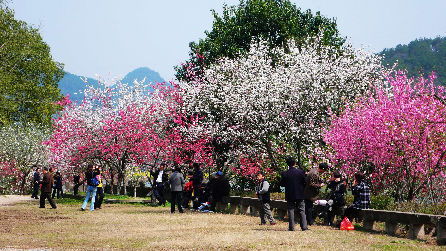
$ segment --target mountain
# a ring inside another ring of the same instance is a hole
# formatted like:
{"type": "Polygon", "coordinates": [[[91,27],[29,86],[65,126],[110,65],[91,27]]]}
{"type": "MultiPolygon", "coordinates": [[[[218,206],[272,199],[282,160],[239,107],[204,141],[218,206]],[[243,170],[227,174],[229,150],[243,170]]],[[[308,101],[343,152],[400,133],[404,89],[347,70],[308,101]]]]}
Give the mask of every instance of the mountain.
{"type": "Polygon", "coordinates": [[[70,95],[70,99],[74,101],[80,101],[83,99],[84,95],[82,92],[85,88],[87,84],[92,85],[96,87],[98,86],[98,82],[96,79],[80,76],[67,72],[65,72],[65,74],[63,78],[58,82],[58,85],[60,89],[62,94],[65,95],[69,94],[70,95]],[[81,79],[86,79],[87,83],[86,83],[81,79]]]}
{"type": "Polygon", "coordinates": [[[430,39],[426,38],[414,40],[407,45],[397,45],[395,48],[385,49],[379,54],[383,56],[383,65],[392,65],[398,60],[398,69],[407,69],[409,76],[416,76],[421,74],[425,76],[429,74],[433,71],[437,74],[436,84],[446,85],[446,37],[436,37],[438,38],[430,39]]]}
{"type": "MultiPolygon", "coordinates": [[[[67,72],[66,71],[64,77],[60,80],[58,84],[62,94],[65,95],[69,94],[71,99],[71,100],[79,102],[83,99],[84,95],[82,92],[85,89],[86,85],[92,85],[95,87],[99,86],[98,82],[96,79],[80,76],[67,72]],[[86,78],[87,84],[83,80],[81,80],[86,78]]],[[[139,81],[145,80],[146,83],[150,83],[165,82],[165,80],[156,72],[146,67],[142,67],[136,69],[125,75],[125,77],[120,82],[125,83],[132,85],[135,79],[139,81]]]]}
{"type": "Polygon", "coordinates": [[[159,74],[159,73],[152,70],[146,67],[142,67],[134,70],[127,74],[121,81],[122,83],[126,83],[130,85],[132,85],[135,79],[136,80],[141,81],[144,79],[146,80],[146,83],[158,83],[165,82],[165,81],[159,74]]]}

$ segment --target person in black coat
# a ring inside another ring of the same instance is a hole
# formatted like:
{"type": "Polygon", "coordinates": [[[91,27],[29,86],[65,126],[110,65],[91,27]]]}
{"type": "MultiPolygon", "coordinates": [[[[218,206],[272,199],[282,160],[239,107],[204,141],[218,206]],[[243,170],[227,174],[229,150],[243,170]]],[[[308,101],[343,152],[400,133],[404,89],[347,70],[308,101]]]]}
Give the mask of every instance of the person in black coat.
{"type": "Polygon", "coordinates": [[[162,162],[159,168],[159,169],[152,173],[153,181],[153,189],[155,197],[159,202],[159,205],[164,205],[166,202],[166,198],[165,200],[164,193],[165,185],[166,185],[168,181],[168,177],[167,173],[165,169],[167,164],[163,163],[162,162]]]}
{"type": "Polygon", "coordinates": [[[230,185],[228,180],[224,175],[222,171],[219,171],[215,173],[215,177],[214,178],[210,180],[209,184],[208,184],[210,188],[210,193],[211,211],[215,211],[215,209],[217,202],[222,202],[224,197],[229,196],[230,190],[230,185]]]}
{"type": "Polygon", "coordinates": [[[57,199],[61,198],[62,194],[63,196],[62,181],[62,177],[60,172],[58,170],[54,176],[54,183],[52,195],[53,200],[56,196],[57,193],[57,199]]]}
{"type": "Polygon", "coordinates": [[[34,164],[35,171],[33,175],[33,193],[31,197],[32,198],[39,199],[38,194],[38,193],[40,186],[40,180],[41,180],[39,171],[40,169],[35,165],[34,164]]]}
{"type": "Polygon", "coordinates": [[[193,174],[192,178],[193,190],[193,208],[196,210],[203,201],[199,201],[202,196],[203,191],[202,187],[203,179],[203,172],[201,171],[200,164],[198,163],[193,163],[193,174]]]}
{"type": "Polygon", "coordinates": [[[288,207],[289,225],[289,231],[295,231],[294,224],[295,226],[294,215],[294,211],[296,207],[299,211],[300,217],[300,226],[303,231],[308,230],[305,212],[304,194],[305,182],[305,172],[300,169],[296,169],[294,166],[296,161],[290,157],[285,160],[289,168],[287,171],[282,172],[281,176],[280,185],[281,186],[285,187],[285,198],[287,202],[288,207]]]}

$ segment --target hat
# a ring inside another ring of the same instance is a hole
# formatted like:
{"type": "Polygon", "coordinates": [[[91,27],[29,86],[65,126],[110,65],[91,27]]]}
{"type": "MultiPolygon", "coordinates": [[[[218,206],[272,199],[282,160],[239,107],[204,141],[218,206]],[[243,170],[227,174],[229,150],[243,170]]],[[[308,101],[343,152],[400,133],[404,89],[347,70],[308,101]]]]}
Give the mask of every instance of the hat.
{"type": "Polygon", "coordinates": [[[215,175],[220,176],[224,175],[223,174],[223,172],[221,171],[217,171],[215,174],[215,175]]]}

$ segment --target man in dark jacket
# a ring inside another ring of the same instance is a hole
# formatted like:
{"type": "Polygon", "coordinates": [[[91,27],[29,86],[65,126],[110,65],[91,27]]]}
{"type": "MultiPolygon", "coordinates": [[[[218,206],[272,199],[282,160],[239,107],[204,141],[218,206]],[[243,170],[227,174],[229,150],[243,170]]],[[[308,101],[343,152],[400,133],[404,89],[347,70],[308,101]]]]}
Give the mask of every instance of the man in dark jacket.
{"type": "Polygon", "coordinates": [[[300,217],[300,226],[303,231],[308,230],[305,212],[304,193],[303,195],[305,184],[305,174],[303,170],[294,168],[295,160],[290,157],[285,160],[289,168],[287,171],[282,172],[281,177],[280,185],[285,187],[285,198],[287,202],[288,206],[289,227],[289,231],[293,231],[296,229],[294,227],[295,223],[294,218],[295,216],[294,211],[296,207],[299,211],[300,217]]]}
{"type": "Polygon", "coordinates": [[[32,198],[39,199],[38,194],[39,189],[40,185],[40,175],[39,171],[40,169],[35,165],[34,164],[35,171],[33,175],[33,193],[31,197],[32,198]]]}
{"type": "Polygon", "coordinates": [[[73,179],[74,183],[73,192],[74,195],[78,195],[79,187],[84,183],[82,182],[81,184],[80,179],[80,175],[78,174],[76,174],[73,179]]]}
{"type": "Polygon", "coordinates": [[[332,200],[332,204],[328,209],[326,222],[328,226],[333,226],[333,222],[335,215],[343,216],[343,211],[345,204],[345,198],[344,198],[346,191],[346,185],[344,180],[342,180],[342,175],[339,171],[335,171],[333,174],[331,179],[327,187],[327,188],[331,190],[329,199],[332,200]]]}
{"type": "Polygon", "coordinates": [[[210,209],[211,207],[211,211],[215,211],[215,209],[217,202],[222,202],[224,197],[229,196],[230,190],[230,186],[229,182],[224,175],[222,171],[219,171],[215,173],[215,178],[211,179],[209,183],[211,198],[210,200],[211,204],[210,209]]]}
{"type": "Polygon", "coordinates": [[[197,209],[201,202],[201,201],[198,199],[202,197],[202,187],[203,177],[203,173],[200,168],[200,164],[198,163],[193,163],[193,175],[192,179],[193,189],[193,205],[194,209],[197,209]]]}
{"type": "Polygon", "coordinates": [[[312,225],[314,221],[313,210],[313,204],[318,198],[319,193],[321,187],[325,185],[320,177],[320,174],[328,170],[328,163],[321,163],[318,168],[312,168],[308,173],[305,180],[304,199],[305,197],[305,211],[308,225],[312,225]]]}
{"type": "Polygon", "coordinates": [[[40,208],[45,208],[45,199],[47,199],[53,209],[56,209],[57,207],[54,201],[52,200],[51,195],[52,187],[54,183],[52,172],[51,168],[49,172],[47,167],[46,169],[46,166],[43,170],[43,178],[41,182],[41,191],[40,204],[40,208]]]}
{"type": "Polygon", "coordinates": [[[62,183],[62,176],[60,172],[58,171],[56,171],[56,173],[53,178],[54,178],[54,183],[52,197],[54,199],[57,193],[57,199],[61,198],[62,194],[63,196],[62,183]]]}
{"type": "Polygon", "coordinates": [[[183,175],[180,171],[182,170],[178,167],[176,167],[174,173],[171,174],[168,181],[170,185],[171,191],[171,213],[175,213],[175,204],[179,205],[178,206],[179,213],[183,213],[182,202],[182,194],[185,182],[183,175]]]}
{"type": "Polygon", "coordinates": [[[168,176],[165,170],[166,164],[162,162],[159,168],[159,169],[152,173],[153,181],[153,186],[154,186],[153,190],[155,197],[158,201],[160,205],[164,205],[166,202],[164,195],[165,184],[168,182],[168,176]]]}

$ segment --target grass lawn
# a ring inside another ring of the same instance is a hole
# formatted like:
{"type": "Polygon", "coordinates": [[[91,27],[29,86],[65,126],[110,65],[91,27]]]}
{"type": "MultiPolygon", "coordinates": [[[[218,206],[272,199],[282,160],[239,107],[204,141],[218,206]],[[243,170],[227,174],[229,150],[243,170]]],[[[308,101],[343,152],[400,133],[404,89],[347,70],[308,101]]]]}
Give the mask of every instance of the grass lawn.
{"type": "Polygon", "coordinates": [[[39,209],[37,201],[26,202],[12,206],[6,206],[0,207],[0,248],[69,249],[165,249],[197,249],[201,250],[216,249],[250,249],[275,250],[279,249],[356,250],[392,250],[396,249],[409,250],[446,250],[440,247],[428,243],[383,235],[356,231],[341,231],[321,226],[313,226],[310,231],[303,232],[299,231],[291,232],[287,231],[287,222],[280,222],[275,226],[258,226],[259,219],[251,216],[220,214],[208,214],[188,212],[184,214],[178,214],[171,215],[168,208],[120,204],[104,205],[102,210],[80,212],[80,203],[73,200],[60,201],[57,210],[47,209],[39,209]]]}

